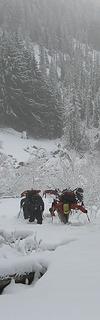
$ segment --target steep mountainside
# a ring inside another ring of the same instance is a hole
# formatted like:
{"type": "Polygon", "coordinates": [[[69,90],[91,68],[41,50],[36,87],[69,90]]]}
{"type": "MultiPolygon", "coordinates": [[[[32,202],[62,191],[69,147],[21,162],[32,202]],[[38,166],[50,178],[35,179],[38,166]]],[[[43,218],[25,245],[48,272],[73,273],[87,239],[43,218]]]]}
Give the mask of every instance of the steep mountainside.
{"type": "Polygon", "coordinates": [[[62,124],[60,108],[61,102],[60,95],[55,93],[48,80],[39,69],[34,54],[34,45],[32,48],[26,47],[26,41],[22,38],[20,34],[13,33],[7,32],[1,32],[0,41],[0,71],[1,69],[0,76],[0,125],[12,127],[20,131],[25,130],[36,137],[45,137],[50,138],[54,137],[61,136],[62,130],[62,124]]]}
{"type": "Polygon", "coordinates": [[[87,33],[89,43],[92,43],[94,47],[100,49],[99,38],[100,18],[99,20],[100,10],[100,5],[99,1],[89,0],[88,1],[84,0],[50,0],[28,0],[0,0],[0,27],[7,27],[11,30],[15,31],[20,27],[23,33],[27,33],[31,36],[32,40],[37,42],[42,41],[46,45],[53,45],[57,37],[59,38],[59,46],[62,34],[66,37],[66,29],[68,34],[72,35],[76,37],[76,35],[79,36],[79,34],[83,29],[83,37],[87,33]]]}
{"type": "Polygon", "coordinates": [[[71,1],[59,0],[27,0],[0,0],[0,126],[12,127],[20,131],[26,130],[30,134],[37,138],[41,137],[54,138],[65,135],[66,146],[85,151],[90,148],[89,140],[87,136],[87,129],[99,128],[100,124],[100,53],[93,49],[99,48],[98,34],[100,6],[98,2],[82,0],[71,1]]]}

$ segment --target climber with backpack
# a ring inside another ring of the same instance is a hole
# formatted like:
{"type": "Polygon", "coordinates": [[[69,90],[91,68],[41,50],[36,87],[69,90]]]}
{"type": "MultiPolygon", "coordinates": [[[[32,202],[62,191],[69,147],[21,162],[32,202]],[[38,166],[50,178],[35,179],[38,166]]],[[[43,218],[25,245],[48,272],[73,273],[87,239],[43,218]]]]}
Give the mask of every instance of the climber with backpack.
{"type": "Polygon", "coordinates": [[[64,189],[61,194],[60,196],[60,200],[63,204],[63,212],[65,216],[66,214],[66,222],[68,222],[69,218],[70,210],[71,212],[71,208],[73,205],[73,209],[75,205],[76,207],[76,204],[81,202],[82,205],[83,203],[83,189],[81,188],[76,188],[76,189],[72,191],[73,190],[64,189]]]}
{"type": "Polygon", "coordinates": [[[39,194],[38,190],[33,190],[34,189],[30,190],[25,191],[27,192],[22,193],[22,197],[24,194],[24,198],[21,200],[20,204],[21,208],[23,208],[24,217],[25,219],[29,219],[29,222],[33,222],[36,218],[38,224],[42,224],[42,219],[44,208],[44,203],[42,198],[39,194]]]}

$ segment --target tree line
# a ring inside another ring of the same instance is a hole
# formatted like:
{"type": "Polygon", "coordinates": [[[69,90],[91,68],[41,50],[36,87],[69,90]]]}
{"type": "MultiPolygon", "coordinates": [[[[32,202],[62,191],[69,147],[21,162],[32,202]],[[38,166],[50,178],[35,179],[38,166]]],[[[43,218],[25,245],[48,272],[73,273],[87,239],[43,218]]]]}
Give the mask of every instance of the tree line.
{"type": "Polygon", "coordinates": [[[13,122],[13,127],[24,130],[27,128],[34,135],[38,137],[54,137],[65,136],[66,144],[77,149],[89,149],[89,142],[87,134],[87,130],[93,128],[99,128],[100,124],[100,53],[93,48],[99,48],[97,31],[97,37],[93,36],[98,28],[94,28],[99,22],[97,11],[98,7],[93,4],[92,0],[87,5],[85,1],[63,0],[51,0],[50,2],[46,0],[12,1],[4,0],[0,2],[0,24],[1,28],[0,37],[0,113],[1,123],[5,125],[9,125],[13,122]],[[36,60],[35,44],[38,44],[39,57],[39,61],[36,60]],[[95,22],[93,31],[92,19],[95,22]]]}

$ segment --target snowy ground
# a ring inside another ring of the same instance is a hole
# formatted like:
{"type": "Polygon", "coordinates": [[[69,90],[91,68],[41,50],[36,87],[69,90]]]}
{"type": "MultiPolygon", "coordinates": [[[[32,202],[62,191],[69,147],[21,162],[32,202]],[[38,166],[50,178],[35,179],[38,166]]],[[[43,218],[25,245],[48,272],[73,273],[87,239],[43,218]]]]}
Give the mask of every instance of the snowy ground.
{"type": "Polygon", "coordinates": [[[51,140],[38,140],[30,138],[26,138],[25,134],[17,132],[11,129],[0,129],[0,196],[19,196],[22,191],[29,188],[38,188],[42,190],[42,191],[48,188],[57,188],[64,189],[67,187],[75,188],[78,187],[82,187],[84,190],[84,196],[86,205],[91,205],[95,204],[99,206],[100,200],[100,152],[95,151],[91,153],[80,154],[72,150],[68,151],[64,145],[63,139],[51,140]]]}
{"type": "Polygon", "coordinates": [[[45,200],[45,208],[43,224],[41,226],[34,223],[31,224],[23,220],[22,215],[18,220],[19,203],[20,199],[0,199],[0,275],[6,275],[10,273],[35,270],[44,266],[47,270],[44,276],[39,280],[29,286],[28,285],[16,284],[12,281],[10,285],[4,289],[3,293],[0,297],[0,309],[1,319],[6,320],[9,318],[11,320],[16,319],[22,320],[30,319],[45,320],[50,319],[91,320],[100,320],[100,305],[99,301],[100,291],[100,260],[99,253],[100,231],[100,211],[96,212],[89,212],[91,219],[91,223],[89,224],[84,215],[74,215],[70,218],[71,224],[67,225],[61,224],[57,216],[55,217],[53,223],[50,216],[48,214],[48,208],[50,204],[50,198],[45,200]]]}
{"type": "Polygon", "coordinates": [[[100,293],[100,259],[99,254],[100,232],[100,185],[100,173],[99,164],[100,154],[83,155],[79,155],[72,151],[65,150],[60,141],[38,141],[31,139],[22,139],[21,134],[9,129],[6,130],[0,129],[0,177],[1,175],[0,187],[0,276],[4,277],[10,274],[35,271],[36,275],[34,281],[30,286],[21,284],[15,284],[13,280],[4,290],[0,298],[0,315],[2,320],[25,320],[29,319],[42,320],[67,320],[100,320],[100,305],[99,301],[100,293]],[[20,198],[12,198],[14,196],[20,196],[20,192],[27,188],[36,187],[42,187],[42,192],[45,188],[58,187],[63,188],[67,186],[73,187],[80,186],[84,187],[84,197],[91,223],[89,224],[85,215],[75,214],[70,217],[71,224],[67,225],[63,225],[56,216],[52,222],[48,209],[53,199],[49,198],[44,199],[45,203],[45,208],[43,224],[39,225],[25,221],[22,216],[18,217],[20,198]],[[38,280],[39,274],[43,269],[45,273],[43,277],[38,280]],[[10,198],[3,198],[8,195],[12,197],[10,198]],[[24,161],[24,166],[19,163],[24,161]]]}

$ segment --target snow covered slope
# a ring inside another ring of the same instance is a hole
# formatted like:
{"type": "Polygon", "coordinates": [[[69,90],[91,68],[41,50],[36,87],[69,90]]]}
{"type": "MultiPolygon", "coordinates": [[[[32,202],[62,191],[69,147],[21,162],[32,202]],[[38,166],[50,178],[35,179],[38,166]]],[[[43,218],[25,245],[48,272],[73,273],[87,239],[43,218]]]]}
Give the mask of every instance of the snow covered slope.
{"type": "Polygon", "coordinates": [[[4,290],[2,296],[0,296],[0,309],[1,319],[5,320],[9,319],[22,320],[32,319],[45,320],[66,320],[67,318],[71,320],[99,320],[100,314],[100,305],[99,301],[100,291],[100,260],[99,256],[100,228],[100,211],[96,210],[92,216],[90,211],[91,224],[89,224],[85,216],[80,215],[70,217],[71,224],[67,225],[62,225],[56,216],[53,222],[48,214],[47,208],[49,204],[49,199],[45,199],[45,208],[43,224],[38,226],[36,223],[28,223],[28,221],[24,221],[21,216],[18,220],[19,199],[0,199],[0,275],[4,276],[10,274],[25,272],[35,270],[36,272],[36,277],[34,281],[30,286],[23,284],[16,284],[13,280],[4,290]],[[48,269],[41,279],[37,281],[39,272],[43,268],[48,269]]]}
{"type": "Polygon", "coordinates": [[[99,153],[80,155],[72,150],[67,150],[61,140],[49,141],[27,139],[24,134],[24,140],[19,133],[9,129],[4,130],[0,129],[0,177],[1,175],[0,187],[0,276],[7,276],[10,274],[35,271],[35,278],[33,282],[30,286],[22,284],[15,284],[13,280],[4,290],[0,298],[0,309],[1,319],[5,320],[9,319],[22,320],[33,319],[42,320],[66,320],[67,318],[71,320],[99,320],[100,316],[100,306],[99,302],[100,290],[100,261],[99,256],[100,228],[100,211],[99,207],[100,195],[100,182],[99,153]],[[44,199],[45,205],[43,224],[39,225],[24,220],[22,215],[18,218],[20,199],[20,192],[27,188],[38,187],[43,191],[46,187],[61,188],[69,187],[83,186],[84,190],[84,198],[85,202],[88,207],[88,213],[91,220],[90,225],[85,215],[75,214],[70,217],[70,225],[63,225],[56,216],[52,222],[49,211],[52,200],[50,197],[44,199]],[[44,269],[47,273],[38,281],[39,274],[44,269]]]}
{"type": "Polygon", "coordinates": [[[68,187],[75,188],[79,186],[84,187],[84,193],[86,204],[94,204],[99,205],[100,199],[100,167],[99,163],[100,159],[100,152],[87,153],[83,154],[79,154],[74,150],[67,150],[63,143],[63,139],[51,140],[36,140],[31,138],[27,138],[24,131],[22,134],[11,129],[0,129],[0,194],[4,196],[20,196],[20,193],[25,189],[33,187],[41,189],[42,191],[47,188],[58,188],[62,189],[68,187]]]}

